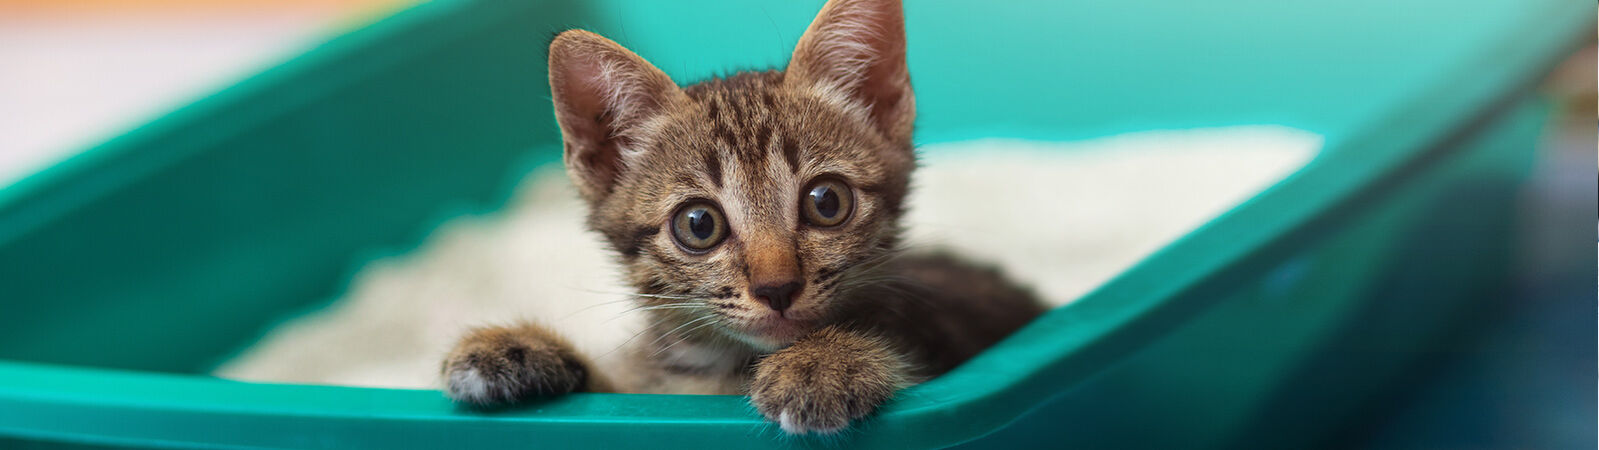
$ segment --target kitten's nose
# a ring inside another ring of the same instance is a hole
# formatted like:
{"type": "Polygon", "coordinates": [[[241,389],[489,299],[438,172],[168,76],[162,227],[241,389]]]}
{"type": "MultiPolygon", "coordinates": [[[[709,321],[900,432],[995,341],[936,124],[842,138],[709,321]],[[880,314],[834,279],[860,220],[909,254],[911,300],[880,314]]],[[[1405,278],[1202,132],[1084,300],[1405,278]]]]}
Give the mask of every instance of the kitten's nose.
{"type": "Polygon", "coordinates": [[[775,311],[782,312],[786,310],[792,303],[792,296],[802,285],[798,282],[789,282],[781,285],[770,285],[756,286],[751,292],[756,298],[766,304],[775,311]]]}
{"type": "Polygon", "coordinates": [[[803,284],[803,280],[792,237],[781,233],[763,232],[749,233],[747,260],[748,266],[749,293],[758,301],[762,302],[780,314],[792,305],[803,284]]]}

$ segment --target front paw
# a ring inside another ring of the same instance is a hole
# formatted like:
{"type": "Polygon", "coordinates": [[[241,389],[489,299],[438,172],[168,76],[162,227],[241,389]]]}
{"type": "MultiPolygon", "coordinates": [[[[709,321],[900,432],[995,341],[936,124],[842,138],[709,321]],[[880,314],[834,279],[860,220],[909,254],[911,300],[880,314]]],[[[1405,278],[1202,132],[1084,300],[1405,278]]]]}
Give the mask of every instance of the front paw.
{"type": "Polygon", "coordinates": [[[889,399],[902,382],[900,358],[885,345],[876,339],[833,328],[827,328],[765,358],[757,365],[750,391],[752,403],[767,419],[778,423],[784,431],[793,434],[830,434],[843,429],[852,421],[872,412],[889,399]]]}
{"type": "Polygon", "coordinates": [[[443,364],[445,394],[454,401],[481,406],[498,406],[529,398],[567,393],[580,389],[588,375],[583,363],[564,341],[542,330],[527,326],[512,328],[493,327],[474,330],[462,339],[446,358],[443,364]]]}

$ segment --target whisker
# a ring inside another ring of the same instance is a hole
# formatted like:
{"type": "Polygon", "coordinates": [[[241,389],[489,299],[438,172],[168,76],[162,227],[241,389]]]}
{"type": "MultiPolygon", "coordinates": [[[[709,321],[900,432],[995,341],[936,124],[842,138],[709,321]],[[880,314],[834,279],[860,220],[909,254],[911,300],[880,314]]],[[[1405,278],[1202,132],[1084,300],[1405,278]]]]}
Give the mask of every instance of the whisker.
{"type": "MultiPolygon", "coordinates": [[[[707,326],[714,324],[714,321],[707,321],[683,333],[683,336],[676,341],[655,351],[649,357],[653,357],[663,352],[672,347],[688,340],[692,333],[707,326]]],[[[715,317],[713,316],[705,316],[708,317],[715,317]]]]}
{"type": "MultiPolygon", "coordinates": [[[[635,292],[613,291],[605,291],[592,289],[578,288],[572,288],[572,289],[584,292],[598,294],[634,297],[642,297],[666,299],[672,299],[683,300],[697,298],[692,296],[682,295],[656,294],[650,294],[635,292]]],[[[623,301],[629,300],[625,298],[623,301]]]]}
{"type": "Polygon", "coordinates": [[[617,303],[630,302],[635,300],[631,298],[624,298],[624,299],[601,302],[586,306],[570,313],[557,319],[559,321],[563,321],[569,319],[569,318],[578,314],[598,307],[612,305],[617,303]]]}
{"type": "MultiPolygon", "coordinates": [[[[673,300],[686,300],[702,302],[708,300],[702,297],[682,296],[673,296],[653,294],[633,293],[617,294],[632,297],[640,297],[673,300]]],[[[638,298],[624,298],[624,299],[601,302],[581,308],[557,319],[563,321],[575,315],[598,307],[616,304],[616,303],[633,302],[638,298]]],[[[636,310],[636,308],[623,311],[623,314],[636,310]]],[[[607,319],[607,321],[617,319],[620,315],[607,319]]],[[[596,293],[609,294],[609,293],[597,291],[589,291],[596,293]]]]}
{"type": "Polygon", "coordinates": [[[664,338],[690,325],[710,319],[714,319],[716,317],[712,315],[705,315],[686,322],[673,329],[666,332],[646,345],[654,345],[660,342],[664,338]]]}
{"type": "Polygon", "coordinates": [[[652,294],[636,293],[634,294],[628,294],[636,297],[640,297],[661,299],[680,300],[699,300],[703,298],[699,297],[682,295],[672,295],[652,294]]]}
{"type": "Polygon", "coordinates": [[[679,309],[703,309],[704,307],[698,304],[669,304],[667,305],[656,305],[640,307],[629,311],[629,312],[648,311],[662,310],[679,309]]]}
{"type": "Polygon", "coordinates": [[[614,348],[595,358],[598,359],[609,355],[614,352],[623,348],[643,334],[652,330],[663,322],[669,319],[669,317],[660,317],[654,321],[640,329],[640,330],[614,348]]]}
{"type": "Polygon", "coordinates": [[[620,312],[604,321],[609,322],[625,316],[633,312],[672,309],[689,309],[702,308],[701,305],[691,302],[677,302],[655,305],[644,304],[633,307],[620,312]]]}

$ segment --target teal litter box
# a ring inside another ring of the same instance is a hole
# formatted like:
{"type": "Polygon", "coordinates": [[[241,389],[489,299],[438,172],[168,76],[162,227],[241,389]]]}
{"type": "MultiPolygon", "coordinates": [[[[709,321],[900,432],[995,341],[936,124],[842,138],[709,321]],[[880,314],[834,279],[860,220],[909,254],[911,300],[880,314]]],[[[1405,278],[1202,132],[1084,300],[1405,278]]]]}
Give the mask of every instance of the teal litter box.
{"type": "Polygon", "coordinates": [[[259,384],[220,380],[203,374],[286,316],[312,308],[304,299],[333,298],[360,262],[409,248],[447,217],[496,208],[530,165],[558,163],[558,139],[544,82],[544,46],[554,31],[581,26],[618,39],[684,81],[741,68],[780,66],[821,2],[454,1],[430,2],[405,10],[0,191],[0,437],[0,446],[65,444],[174,447],[368,448],[577,445],[602,448],[803,447],[1210,447],[1301,448],[1380,407],[1404,371],[1428,360],[1503,284],[1513,192],[1526,174],[1544,115],[1527,88],[1560,57],[1593,34],[1594,3],[1571,0],[1460,0],[1005,2],[913,1],[906,9],[921,144],[986,137],[1069,140],[1141,130],[1252,124],[1281,124],[1326,136],[1325,150],[1302,170],[942,378],[906,391],[871,421],[830,440],[782,438],[735,396],[579,394],[493,414],[458,410],[435,391],[259,384]]]}

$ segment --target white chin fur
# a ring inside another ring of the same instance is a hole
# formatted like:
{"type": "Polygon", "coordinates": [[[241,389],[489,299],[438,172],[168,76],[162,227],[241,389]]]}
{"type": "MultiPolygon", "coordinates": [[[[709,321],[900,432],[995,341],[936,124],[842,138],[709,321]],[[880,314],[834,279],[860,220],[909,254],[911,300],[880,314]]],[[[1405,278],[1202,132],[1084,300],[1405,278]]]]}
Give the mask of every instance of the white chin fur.
{"type": "Polygon", "coordinates": [[[742,342],[754,349],[763,352],[772,352],[787,346],[793,342],[780,342],[776,340],[764,337],[754,336],[743,332],[731,331],[723,334],[729,335],[742,342]]]}

